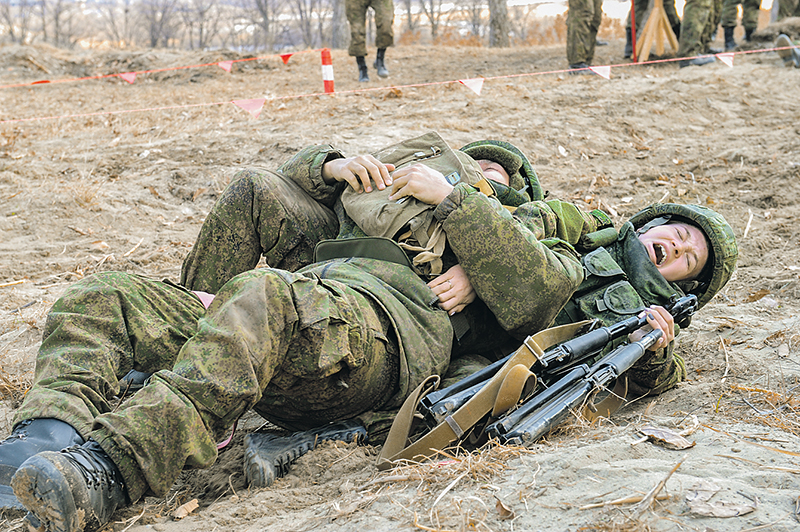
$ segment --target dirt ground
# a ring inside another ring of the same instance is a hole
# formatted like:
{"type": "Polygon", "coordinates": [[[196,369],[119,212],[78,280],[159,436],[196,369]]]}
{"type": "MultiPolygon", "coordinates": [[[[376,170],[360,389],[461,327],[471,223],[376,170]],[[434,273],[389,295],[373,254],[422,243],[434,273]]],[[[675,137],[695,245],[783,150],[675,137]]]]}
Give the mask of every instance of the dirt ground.
{"type": "MultiPolygon", "coordinates": [[[[150,497],[115,515],[107,530],[182,532],[281,530],[602,530],[623,529],[737,531],[749,530],[796,531],[800,525],[800,423],[797,398],[800,379],[800,262],[798,258],[800,201],[799,69],[785,67],[775,53],[736,55],[733,69],[721,63],[679,70],[674,63],[612,68],[611,79],[548,73],[565,67],[563,46],[505,49],[403,46],[388,51],[389,79],[358,85],[354,62],[341,51],[332,52],[338,95],[291,97],[322,92],[319,54],[296,54],[286,66],[276,57],[234,64],[231,74],[216,66],[140,74],[132,85],[117,77],[0,88],[1,121],[72,115],[75,117],[0,123],[0,434],[8,434],[14,410],[32,379],[33,364],[47,310],[68,285],[92,273],[113,268],[177,281],[181,263],[212,204],[236,170],[251,165],[274,167],[305,145],[325,141],[352,153],[368,151],[434,129],[455,147],[480,138],[510,139],[529,155],[549,196],[607,210],[618,223],[655,200],[707,204],[725,215],[737,234],[742,254],[736,276],[678,339],[688,365],[689,380],[659,397],[639,400],[594,427],[576,424],[527,450],[502,447],[382,474],[374,468],[376,448],[330,444],[303,457],[288,476],[267,489],[247,490],[241,470],[241,438],[264,422],[251,416],[211,470],[186,472],[166,499],[150,497]],[[639,438],[647,424],[691,432],[692,447],[679,452],[639,438]],[[638,511],[630,503],[586,506],[648,493],[677,466],[660,493],[668,497],[638,511]],[[258,120],[228,101],[268,97],[258,120]],[[171,516],[178,506],[197,497],[201,507],[180,521],[171,516]],[[488,77],[479,96],[461,84],[440,81],[488,77]]],[[[44,47],[1,47],[0,85],[194,65],[246,57],[232,52],[120,52],[70,53],[44,47]]],[[[597,48],[596,64],[622,64],[622,41],[597,48]]],[[[18,515],[0,517],[2,530],[21,529],[18,515]]],[[[778,32],[772,27],[762,30],[762,46],[770,46],[778,32]]],[[[797,37],[797,24],[783,27],[797,37]]]]}

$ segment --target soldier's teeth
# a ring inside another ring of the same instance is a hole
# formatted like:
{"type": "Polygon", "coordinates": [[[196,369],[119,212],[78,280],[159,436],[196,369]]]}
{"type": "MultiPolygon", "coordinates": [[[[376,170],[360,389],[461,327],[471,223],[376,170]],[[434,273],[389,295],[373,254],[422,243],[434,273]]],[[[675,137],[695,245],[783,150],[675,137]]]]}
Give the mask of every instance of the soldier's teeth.
{"type": "Polygon", "coordinates": [[[663,265],[666,259],[666,251],[664,247],[662,245],[658,244],[654,244],[654,248],[656,252],[657,258],[658,260],[657,265],[663,265]]]}

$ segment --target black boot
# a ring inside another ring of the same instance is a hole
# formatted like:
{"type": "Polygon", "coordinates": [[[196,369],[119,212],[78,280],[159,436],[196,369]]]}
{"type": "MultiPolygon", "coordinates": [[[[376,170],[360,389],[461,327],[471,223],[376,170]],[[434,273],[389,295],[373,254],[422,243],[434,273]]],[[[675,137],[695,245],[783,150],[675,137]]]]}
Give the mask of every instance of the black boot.
{"type": "Polygon", "coordinates": [[[367,67],[364,56],[357,56],[356,59],[359,71],[359,82],[369,82],[369,77],[367,67]]]}
{"type": "Polygon", "coordinates": [[[756,28],[751,28],[749,29],[745,28],[745,41],[750,42],[752,41],[752,34],[754,33],[755,29],[756,28]]]}
{"type": "Polygon", "coordinates": [[[106,524],[117,509],[128,506],[130,502],[119,471],[114,463],[96,442],[90,441],[81,446],[74,446],[58,452],[44,452],[36,455],[22,464],[12,479],[12,486],[17,497],[30,512],[26,518],[30,526],[44,530],[64,532],[79,532],[85,529],[94,529],[106,524]]]}
{"type": "Polygon", "coordinates": [[[633,48],[632,41],[632,32],[631,28],[626,28],[625,33],[626,31],[626,43],[624,49],[624,59],[628,59],[632,57],[633,48]]]}
{"type": "Polygon", "coordinates": [[[31,457],[43,451],[57,451],[67,447],[84,443],[83,439],[73,427],[65,422],[50,418],[41,418],[22,421],[15,426],[10,436],[4,440],[0,442],[0,511],[7,509],[15,509],[22,510],[22,506],[13,494],[11,487],[11,479],[21,464],[31,457]]]}
{"type": "Polygon", "coordinates": [[[354,420],[350,420],[331,424],[318,428],[292,434],[284,437],[261,433],[250,433],[245,438],[244,470],[247,483],[252,487],[268,487],[278,478],[285,476],[294,461],[316,447],[319,442],[326,441],[340,441],[351,442],[356,441],[361,444],[365,444],[367,439],[367,431],[361,422],[354,420]]]}
{"type": "Polygon", "coordinates": [[[680,23],[677,24],[671,27],[671,28],[675,36],[678,41],[680,39],[681,27],[680,23]]]}
{"type": "Polygon", "coordinates": [[[385,65],[385,56],[386,48],[379,48],[377,51],[376,59],[373,65],[377,72],[378,76],[382,78],[386,78],[389,76],[389,72],[385,65]]]}
{"type": "Polygon", "coordinates": [[[735,49],[737,45],[734,38],[734,33],[735,27],[724,27],[724,47],[726,52],[735,49]]]}

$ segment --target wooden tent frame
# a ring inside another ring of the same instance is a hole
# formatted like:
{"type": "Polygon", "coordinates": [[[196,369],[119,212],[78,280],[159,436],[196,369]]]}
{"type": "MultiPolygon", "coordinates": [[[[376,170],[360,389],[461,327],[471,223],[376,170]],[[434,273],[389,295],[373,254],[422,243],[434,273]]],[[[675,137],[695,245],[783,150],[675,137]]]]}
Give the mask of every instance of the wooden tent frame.
{"type": "Polygon", "coordinates": [[[636,55],[638,62],[644,62],[649,58],[652,46],[655,42],[657,55],[662,56],[665,50],[664,41],[666,39],[676,55],[678,50],[678,40],[671,28],[669,21],[663,6],[663,0],[654,0],[654,4],[644,28],[636,43],[636,55]]]}

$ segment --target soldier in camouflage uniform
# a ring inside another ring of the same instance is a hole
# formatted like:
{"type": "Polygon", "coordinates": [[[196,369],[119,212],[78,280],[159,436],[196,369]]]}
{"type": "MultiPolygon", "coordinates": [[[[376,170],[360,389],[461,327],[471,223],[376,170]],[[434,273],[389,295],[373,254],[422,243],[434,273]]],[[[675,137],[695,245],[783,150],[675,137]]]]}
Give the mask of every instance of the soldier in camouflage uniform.
{"type": "Polygon", "coordinates": [[[569,0],[569,5],[567,17],[567,58],[570,68],[578,74],[586,74],[591,73],[588,69],[593,60],[598,30],[602,20],[602,0],[569,0]]]}
{"type": "Polygon", "coordinates": [[[734,37],[734,31],[737,24],[738,12],[738,6],[742,5],[742,25],[745,31],[745,41],[750,42],[752,33],[757,30],[760,6],[760,0],[723,0],[722,5],[720,23],[724,30],[725,51],[731,51],[737,46],[734,37]]]}
{"type": "MultiPolygon", "coordinates": [[[[40,517],[56,515],[69,521],[68,531],[84,526],[71,505],[77,504],[90,521],[105,522],[114,509],[140,497],[147,487],[163,495],[184,466],[208,466],[216,456],[215,436],[250,407],[286,427],[301,428],[359,414],[367,409],[393,409],[421,379],[432,373],[442,373],[450,360],[453,329],[446,312],[435,307],[436,293],[406,266],[366,258],[332,259],[291,273],[273,269],[244,272],[222,286],[207,311],[199,298],[181,287],[118,273],[98,275],[76,284],[52,309],[37,365],[36,381],[17,419],[54,417],[67,422],[94,440],[69,453],[43,453],[25,463],[13,482],[20,499],[40,517]],[[111,413],[106,400],[119,391],[119,378],[132,368],[155,373],[146,386],[118,411],[111,413]],[[114,481],[87,487],[76,471],[114,481]],[[43,493],[35,487],[59,480],[61,488],[43,493]]],[[[581,242],[609,224],[607,217],[556,201],[520,204],[513,217],[498,202],[460,183],[435,208],[444,223],[452,253],[448,263],[459,262],[480,298],[466,308],[478,337],[508,345],[548,324],[584,275],[570,242],[581,242]],[[519,294],[537,294],[522,300],[519,294]]],[[[329,162],[341,155],[327,147],[311,147],[281,169],[314,197],[325,201],[337,195],[342,185],[326,183],[319,165],[299,161],[329,162]]],[[[670,366],[668,378],[677,371],[670,366]]]]}
{"type": "Polygon", "coordinates": [[[709,55],[705,56],[701,55],[711,52],[709,46],[715,36],[720,19],[722,7],[722,0],[687,0],[684,9],[679,42],[678,57],[689,58],[680,60],[678,64],[681,68],[694,65],[699,66],[715,62],[715,58],[709,55]]]}
{"type": "Polygon", "coordinates": [[[366,17],[367,9],[371,7],[374,11],[376,32],[375,43],[377,50],[376,59],[373,65],[380,77],[384,78],[388,77],[389,73],[385,65],[385,53],[387,48],[393,44],[393,31],[394,7],[393,0],[345,0],[346,16],[350,27],[351,37],[348,52],[351,57],[355,57],[359,70],[359,81],[368,83],[369,77],[365,58],[367,54],[366,41],[366,17]]]}
{"type": "MultiPolygon", "coordinates": [[[[65,453],[40,453],[24,463],[11,481],[18,499],[47,527],[60,519],[66,531],[106,522],[115,508],[139,499],[148,488],[163,496],[184,467],[208,467],[217,457],[216,437],[250,408],[284,426],[300,429],[378,409],[394,409],[427,375],[443,373],[450,359],[454,334],[448,313],[436,306],[437,294],[406,265],[368,258],[341,258],[313,264],[294,273],[275,269],[248,270],[222,285],[208,309],[188,289],[123,273],[98,274],[76,284],[55,304],[49,317],[37,363],[36,382],[19,411],[20,419],[57,418],[92,440],[65,453]],[[107,401],[120,390],[119,379],[131,369],[154,372],[145,386],[114,412],[107,401]],[[51,486],[45,493],[36,487],[51,486]]],[[[422,187],[422,196],[437,205],[434,216],[442,222],[451,248],[444,258],[446,270],[459,263],[480,298],[464,310],[484,346],[490,338],[506,345],[548,325],[584,276],[576,253],[558,234],[585,234],[608,224],[607,217],[582,212],[568,204],[552,204],[570,215],[560,226],[551,226],[557,215],[544,203],[515,218],[496,200],[461,182],[453,186],[440,180],[435,199],[430,197],[431,186],[422,187]],[[522,298],[519,294],[537,294],[537,298],[522,298]]],[[[342,183],[325,179],[325,166],[289,163],[283,169],[322,202],[341,193],[342,183]]],[[[333,163],[342,156],[326,145],[304,149],[297,160],[333,163]]],[[[422,170],[414,166],[403,186],[409,186],[422,170]]],[[[395,186],[402,182],[395,171],[395,186]]]]}

